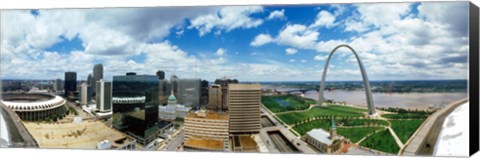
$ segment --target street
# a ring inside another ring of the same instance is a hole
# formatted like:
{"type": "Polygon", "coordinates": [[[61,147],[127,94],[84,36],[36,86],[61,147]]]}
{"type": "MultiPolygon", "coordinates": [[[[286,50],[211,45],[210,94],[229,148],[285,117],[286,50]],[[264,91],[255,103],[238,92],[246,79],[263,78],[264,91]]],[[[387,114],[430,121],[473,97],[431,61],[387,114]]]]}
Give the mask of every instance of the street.
{"type": "Polygon", "coordinates": [[[169,141],[167,142],[167,146],[162,150],[171,151],[176,151],[179,146],[181,146],[182,143],[184,139],[184,132],[182,129],[180,132],[169,141]]]}

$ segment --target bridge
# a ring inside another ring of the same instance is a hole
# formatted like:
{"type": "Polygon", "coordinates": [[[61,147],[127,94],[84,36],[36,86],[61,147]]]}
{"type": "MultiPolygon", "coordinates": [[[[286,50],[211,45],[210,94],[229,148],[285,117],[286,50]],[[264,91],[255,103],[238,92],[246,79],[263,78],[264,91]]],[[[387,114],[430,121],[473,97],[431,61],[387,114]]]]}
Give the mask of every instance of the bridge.
{"type": "Polygon", "coordinates": [[[310,89],[301,89],[293,90],[283,91],[284,92],[291,93],[298,92],[302,92],[300,93],[304,94],[308,91],[314,91],[318,92],[318,89],[312,88],[308,88],[310,89]]]}

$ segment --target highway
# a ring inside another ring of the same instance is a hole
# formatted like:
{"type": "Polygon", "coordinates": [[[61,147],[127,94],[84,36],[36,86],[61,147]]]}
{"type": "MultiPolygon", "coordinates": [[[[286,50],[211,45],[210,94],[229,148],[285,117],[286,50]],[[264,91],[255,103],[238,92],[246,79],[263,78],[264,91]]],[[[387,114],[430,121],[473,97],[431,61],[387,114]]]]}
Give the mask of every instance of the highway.
{"type": "Polygon", "coordinates": [[[280,132],[270,132],[269,135],[271,139],[279,151],[283,153],[296,153],[301,152],[293,146],[286,138],[282,136],[280,132]]]}
{"type": "Polygon", "coordinates": [[[164,149],[164,150],[169,151],[176,151],[178,147],[180,147],[182,144],[184,140],[184,132],[182,129],[177,135],[170,139],[171,140],[167,142],[167,146],[164,149]]]}
{"type": "Polygon", "coordinates": [[[273,124],[272,121],[269,120],[267,116],[262,116],[261,119],[261,124],[262,128],[267,127],[271,127],[275,125],[273,124]]]}

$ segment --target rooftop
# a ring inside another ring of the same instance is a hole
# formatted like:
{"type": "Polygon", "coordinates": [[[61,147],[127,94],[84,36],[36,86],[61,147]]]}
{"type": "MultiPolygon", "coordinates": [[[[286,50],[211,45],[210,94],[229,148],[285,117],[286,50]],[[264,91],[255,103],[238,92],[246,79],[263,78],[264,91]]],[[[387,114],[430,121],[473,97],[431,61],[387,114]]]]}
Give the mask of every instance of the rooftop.
{"type": "Polygon", "coordinates": [[[212,139],[207,139],[195,137],[190,137],[185,141],[184,145],[190,147],[204,149],[219,150],[223,150],[224,148],[224,141],[220,140],[212,139]]]}
{"type": "Polygon", "coordinates": [[[80,123],[42,123],[24,122],[24,123],[28,130],[37,142],[40,148],[64,148],[87,149],[96,149],[97,141],[107,140],[112,142],[112,147],[114,148],[130,143],[133,139],[118,131],[112,128],[107,126],[103,123],[99,121],[93,121],[84,121],[80,123]]]}
{"type": "Polygon", "coordinates": [[[228,84],[228,88],[231,90],[261,90],[261,85],[259,84],[228,84]]]}
{"type": "Polygon", "coordinates": [[[318,140],[318,141],[328,145],[331,145],[333,141],[330,138],[329,140],[330,135],[329,133],[322,129],[312,129],[311,131],[307,132],[307,135],[313,138],[314,139],[318,140]]]}
{"type": "Polygon", "coordinates": [[[191,118],[208,119],[224,120],[228,120],[228,114],[224,113],[219,113],[212,111],[208,111],[204,112],[197,112],[193,113],[193,112],[187,114],[186,118],[191,118]]]}

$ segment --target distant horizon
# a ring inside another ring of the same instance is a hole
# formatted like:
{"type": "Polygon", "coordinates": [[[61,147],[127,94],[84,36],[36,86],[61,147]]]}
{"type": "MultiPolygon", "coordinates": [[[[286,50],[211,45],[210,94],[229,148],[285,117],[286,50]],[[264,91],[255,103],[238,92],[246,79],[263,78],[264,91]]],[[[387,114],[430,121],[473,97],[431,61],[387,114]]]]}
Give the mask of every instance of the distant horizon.
{"type": "MultiPolygon", "coordinates": [[[[469,81],[469,79],[414,79],[410,80],[406,79],[408,80],[369,80],[369,82],[374,82],[393,81],[469,81]]],[[[239,80],[237,79],[240,82],[238,83],[247,82],[257,82],[261,83],[270,82],[320,82],[320,79],[319,81],[315,81],[309,80],[311,81],[306,80],[302,81],[247,81],[239,80]]],[[[24,81],[53,81],[57,79],[0,79],[0,82],[5,80],[24,81]]],[[[328,81],[328,80],[325,82],[364,82],[361,80],[334,80],[328,81]]],[[[206,81],[212,82],[216,81],[214,80],[208,80],[206,81]]],[[[85,80],[77,80],[77,82],[80,81],[87,81],[85,80]]],[[[204,79],[198,78],[201,79],[202,81],[206,79],[204,79]]],[[[230,78],[232,79],[236,79],[237,78],[230,78]]],[[[169,80],[167,77],[166,80],[169,80]]],[[[60,80],[64,80],[63,78],[60,80]]],[[[110,81],[112,80],[108,80],[106,81],[110,81]]],[[[180,79],[182,79],[181,76],[180,79]]],[[[222,78],[217,78],[220,79],[222,78]]]]}

